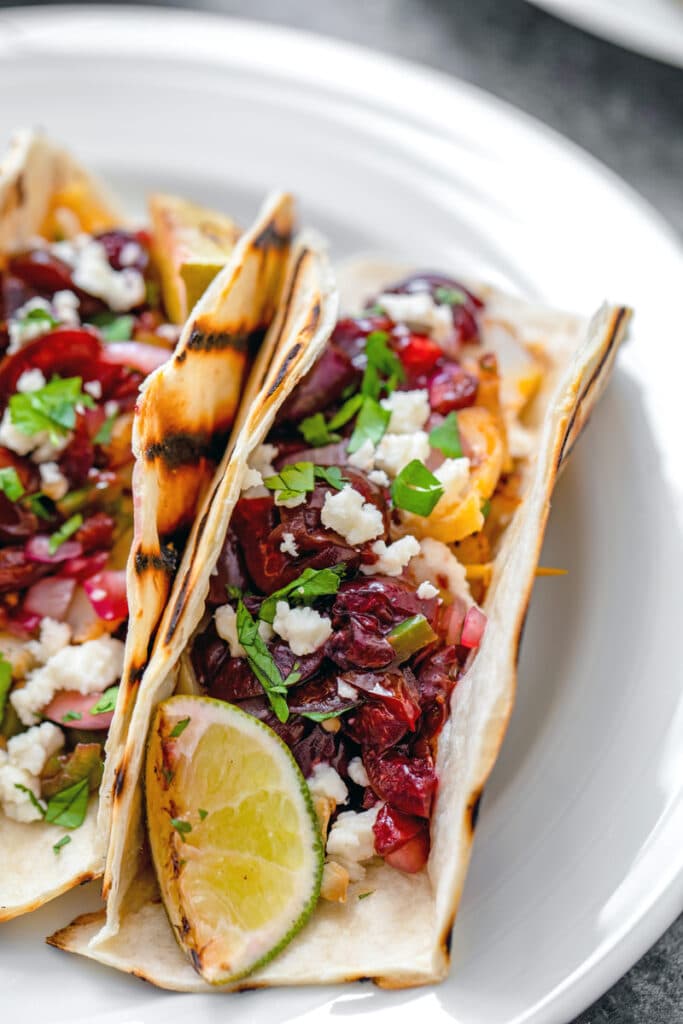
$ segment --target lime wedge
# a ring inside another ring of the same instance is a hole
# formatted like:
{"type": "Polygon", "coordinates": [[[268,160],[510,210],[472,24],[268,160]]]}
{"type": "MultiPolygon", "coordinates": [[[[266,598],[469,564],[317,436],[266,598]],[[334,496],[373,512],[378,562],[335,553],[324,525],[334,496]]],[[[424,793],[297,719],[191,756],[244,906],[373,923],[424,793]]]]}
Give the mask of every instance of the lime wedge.
{"type": "Polygon", "coordinates": [[[175,696],[159,705],[151,728],[146,760],[146,806],[150,845],[165,907],[176,937],[199,974],[210,984],[224,984],[245,976],[274,957],[305,924],[319,897],[324,854],[319,829],[308,787],[288,748],[270,728],[231,704],[205,697],[175,696]]]}

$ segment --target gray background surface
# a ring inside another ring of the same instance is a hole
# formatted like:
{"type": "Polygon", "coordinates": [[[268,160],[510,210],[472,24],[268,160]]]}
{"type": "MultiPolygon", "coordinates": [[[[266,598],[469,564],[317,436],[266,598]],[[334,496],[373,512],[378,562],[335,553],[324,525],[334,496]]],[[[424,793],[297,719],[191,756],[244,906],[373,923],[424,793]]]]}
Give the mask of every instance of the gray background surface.
{"type": "MultiPolygon", "coordinates": [[[[639,56],[583,33],[518,0],[185,0],[176,6],[191,6],[298,27],[349,40],[422,62],[471,82],[531,114],[578,143],[617,172],[659,209],[664,218],[683,236],[683,71],[639,56]]],[[[656,945],[618,984],[579,1018],[574,1024],[683,1024],[683,916],[656,945]]],[[[0,7],[12,5],[0,0],[0,7]]]]}

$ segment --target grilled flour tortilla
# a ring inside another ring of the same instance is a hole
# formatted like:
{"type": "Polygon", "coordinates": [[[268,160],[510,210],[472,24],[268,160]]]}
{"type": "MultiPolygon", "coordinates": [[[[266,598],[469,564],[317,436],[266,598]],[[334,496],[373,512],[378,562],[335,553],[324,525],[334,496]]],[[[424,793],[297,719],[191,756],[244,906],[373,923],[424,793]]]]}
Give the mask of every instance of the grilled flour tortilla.
{"type": "Polygon", "coordinates": [[[3,287],[0,321],[7,321],[0,377],[5,418],[0,428],[2,475],[2,622],[0,626],[0,862],[0,921],[25,913],[102,871],[110,807],[95,796],[102,773],[102,743],[109,725],[108,752],[121,746],[145,661],[198,505],[225,450],[250,353],[263,336],[279,303],[294,211],[290,197],[278,194],[267,201],[253,227],[245,233],[182,329],[166,323],[159,299],[150,297],[149,236],[129,230],[100,185],[67,154],[39,136],[24,132],[15,139],[0,169],[0,277],[3,287]],[[44,411],[56,380],[61,405],[50,405],[55,417],[73,416],[70,432],[57,419],[40,447],[15,428],[7,399],[44,411]],[[90,282],[78,279],[76,257],[87,246],[91,262],[90,282]],[[103,273],[112,291],[109,303],[98,285],[103,273]],[[93,267],[106,249],[114,266],[93,267]],[[131,424],[136,460],[132,484],[131,424]],[[111,720],[120,679],[119,710],[111,720]],[[145,386],[134,415],[139,385],[145,386]],[[36,687],[48,687],[42,702],[36,687]]]}
{"type": "MultiPolygon", "coordinates": [[[[340,895],[331,891],[319,902],[309,923],[273,961],[233,988],[329,983],[370,977],[387,988],[424,984],[442,979],[447,971],[449,938],[467,867],[479,800],[499,749],[512,706],[519,640],[541,546],[554,481],[605,385],[630,313],[622,308],[604,306],[590,321],[541,309],[484,287],[475,290],[485,304],[478,316],[482,352],[496,351],[501,368],[510,354],[510,335],[543,367],[535,395],[521,422],[515,424],[514,365],[502,373],[504,398],[497,412],[507,420],[509,451],[500,455],[517,479],[515,509],[497,545],[483,607],[489,622],[465,645],[479,650],[466,660],[450,699],[450,713],[439,735],[435,764],[438,787],[431,808],[427,865],[400,858],[370,859],[340,895]]],[[[140,852],[140,779],[144,756],[144,741],[154,706],[177,687],[188,689],[187,654],[174,666],[179,649],[190,652],[194,635],[207,629],[206,605],[211,606],[211,571],[220,555],[243,484],[251,485],[249,465],[297,383],[326,348],[336,307],[320,256],[303,249],[310,270],[301,276],[298,262],[290,281],[300,289],[301,314],[290,316],[291,285],[286,291],[283,310],[267,341],[274,354],[262,388],[243,419],[242,428],[196,524],[138,698],[119,769],[125,772],[124,798],[115,828],[127,831],[118,862],[109,865],[122,881],[106,912],[84,915],[48,941],[175,991],[214,991],[197,974],[178,946],[162,904],[154,875],[140,852]],[[156,669],[156,653],[173,642],[179,645],[163,657],[156,669]]],[[[376,296],[400,275],[397,268],[375,262],[348,268],[343,277],[346,308],[376,296]]],[[[434,521],[431,531],[464,545],[471,536],[453,537],[455,516],[434,521]]],[[[409,527],[429,543],[429,517],[420,525],[413,516],[409,527]]],[[[423,358],[429,346],[419,338],[410,342],[411,357],[423,358]]],[[[450,288],[453,304],[462,301],[450,288]]],[[[489,361],[481,370],[495,372],[489,361]]]]}

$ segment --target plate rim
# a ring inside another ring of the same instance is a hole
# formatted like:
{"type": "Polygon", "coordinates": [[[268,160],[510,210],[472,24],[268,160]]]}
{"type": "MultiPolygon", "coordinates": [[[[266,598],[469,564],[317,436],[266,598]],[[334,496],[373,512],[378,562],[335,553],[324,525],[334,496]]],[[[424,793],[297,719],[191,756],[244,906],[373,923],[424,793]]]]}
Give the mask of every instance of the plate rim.
{"type": "MultiPolygon", "coordinates": [[[[298,71],[283,59],[288,44],[309,52],[324,50],[330,78],[334,67],[349,60],[375,68],[382,66],[412,82],[431,87],[445,96],[451,93],[537,141],[545,151],[585,172],[629,209],[655,237],[671,270],[683,270],[683,243],[661,214],[637,190],[590,153],[552,127],[484,89],[426,65],[329,36],[277,24],[227,16],[216,12],[129,4],[112,7],[101,4],[82,6],[70,4],[24,8],[10,7],[0,9],[0,52],[21,59],[22,47],[21,29],[29,36],[38,24],[44,33],[47,25],[67,19],[83,39],[91,33],[100,49],[108,40],[101,36],[101,23],[108,21],[120,28],[139,28],[143,22],[158,29],[159,22],[176,22],[195,35],[223,36],[222,55],[215,50],[212,58],[234,69],[236,47],[249,44],[268,51],[280,73],[294,75],[298,71]]],[[[683,868],[666,880],[646,905],[635,907],[629,927],[608,937],[566,978],[534,1006],[529,1007],[509,1024],[547,1024],[578,1015],[616,983],[653,944],[683,911],[683,868]]],[[[168,56],[177,56],[162,31],[155,38],[156,51],[168,56]]],[[[48,40],[42,41],[55,55],[64,52],[48,40]]],[[[38,47],[25,51],[29,59],[41,51],[38,47]]],[[[425,115],[424,128],[434,131],[425,115]]],[[[388,104],[395,105],[395,97],[386,97],[388,104]]],[[[111,55],[118,54],[112,42],[111,55]]]]}

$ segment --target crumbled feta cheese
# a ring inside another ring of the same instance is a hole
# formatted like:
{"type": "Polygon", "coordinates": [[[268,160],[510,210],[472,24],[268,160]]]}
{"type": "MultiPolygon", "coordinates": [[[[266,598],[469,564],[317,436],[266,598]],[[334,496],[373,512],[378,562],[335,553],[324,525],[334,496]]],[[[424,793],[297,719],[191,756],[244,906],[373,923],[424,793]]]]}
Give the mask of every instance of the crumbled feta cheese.
{"type": "Polygon", "coordinates": [[[124,643],[107,635],[81,644],[62,648],[42,666],[29,673],[24,687],[10,693],[10,699],[21,721],[28,726],[38,722],[38,712],[49,704],[55,694],[60,691],[71,690],[84,694],[95,693],[105,689],[119,679],[123,668],[124,643]]]}
{"type": "Polygon", "coordinates": [[[56,462],[47,462],[40,464],[39,469],[41,480],[42,489],[44,493],[54,501],[58,501],[65,496],[69,488],[69,483],[67,479],[61,472],[56,462]]]}
{"type": "Polygon", "coordinates": [[[3,756],[0,760],[0,804],[6,816],[18,822],[30,822],[40,820],[43,816],[31,799],[27,790],[31,792],[36,799],[40,799],[40,786],[39,779],[29,773],[18,768],[10,762],[2,751],[3,756]]]}
{"type": "Polygon", "coordinates": [[[383,487],[388,487],[390,483],[390,480],[386,473],[382,470],[374,470],[368,474],[368,479],[372,482],[383,487]]]}
{"type": "Polygon", "coordinates": [[[373,503],[365,502],[363,495],[346,483],[342,490],[334,493],[327,491],[321,513],[321,520],[324,526],[338,533],[351,545],[358,545],[380,536],[384,531],[384,521],[380,511],[373,503]]]}
{"type": "Polygon", "coordinates": [[[381,400],[382,407],[391,412],[391,418],[387,427],[388,432],[395,434],[411,434],[423,428],[429,418],[431,411],[428,391],[424,389],[409,391],[395,391],[386,398],[381,400]]]}
{"type": "Polygon", "coordinates": [[[374,465],[375,447],[371,440],[366,439],[360,447],[353,453],[349,455],[347,460],[350,465],[363,471],[368,472],[372,470],[374,465]]]}
{"type": "Polygon", "coordinates": [[[64,734],[54,723],[45,722],[13,737],[8,742],[6,751],[0,751],[0,803],[6,815],[16,821],[29,822],[40,819],[42,815],[31,799],[30,792],[36,799],[40,798],[40,775],[48,759],[59,751],[64,744],[64,734]]]}
{"type": "Polygon", "coordinates": [[[16,392],[23,393],[28,393],[37,391],[46,386],[47,380],[39,368],[25,370],[20,376],[16,385],[16,392]]]}
{"type": "Polygon", "coordinates": [[[318,796],[333,799],[336,804],[345,804],[348,800],[348,788],[338,773],[331,765],[324,763],[319,763],[314,766],[312,774],[306,780],[312,797],[318,796]]]}
{"type": "Polygon", "coordinates": [[[105,403],[104,408],[105,416],[109,418],[117,414],[119,410],[119,405],[117,401],[113,400],[110,400],[105,403]]]}
{"type": "Polygon", "coordinates": [[[142,250],[140,246],[137,242],[129,241],[123,245],[119,253],[118,263],[123,267],[134,266],[142,255],[142,250]]]}
{"type": "Polygon", "coordinates": [[[156,334],[162,338],[174,344],[178,341],[180,335],[181,329],[179,326],[172,324],[161,324],[156,329],[156,334]]]}
{"type": "Polygon", "coordinates": [[[382,540],[375,542],[372,546],[372,551],[379,556],[378,561],[371,565],[361,565],[361,571],[367,575],[379,574],[389,576],[399,576],[412,558],[420,552],[420,543],[416,538],[410,535],[406,535],[388,546],[382,540]]]}
{"type": "Polygon", "coordinates": [[[293,508],[305,503],[307,497],[306,492],[297,493],[288,498],[281,498],[282,491],[275,491],[274,503],[277,507],[293,508]]]}
{"type": "Polygon", "coordinates": [[[248,467],[246,470],[241,489],[243,492],[263,485],[263,479],[259,471],[248,467]]]}
{"type": "Polygon", "coordinates": [[[291,532],[284,532],[282,541],[280,545],[280,552],[291,555],[291,557],[296,558],[299,556],[299,550],[296,544],[294,536],[291,532]]]}
{"type": "Polygon", "coordinates": [[[378,804],[368,810],[361,812],[347,811],[340,814],[332,826],[327,841],[327,854],[341,860],[345,865],[367,861],[375,855],[373,826],[380,808],[382,804],[378,804]]]}
{"type": "Polygon", "coordinates": [[[276,471],[273,466],[273,460],[278,456],[278,450],[277,446],[269,444],[262,444],[256,448],[249,458],[249,467],[259,471],[263,478],[275,475],[276,471]]]}
{"type": "Polygon", "coordinates": [[[439,592],[438,588],[428,581],[422,581],[416,591],[418,599],[427,600],[438,596],[439,592]]]}
{"type": "Polygon", "coordinates": [[[69,625],[44,616],[40,624],[40,639],[29,641],[26,646],[32,655],[39,663],[44,664],[62,649],[68,646],[71,640],[71,629],[69,625]]]}
{"type": "Polygon", "coordinates": [[[288,643],[293,653],[298,656],[311,654],[323,645],[332,633],[332,627],[330,619],[321,615],[315,609],[307,607],[298,607],[292,608],[284,601],[278,601],[276,605],[276,612],[273,624],[274,631],[284,640],[288,643]]]}
{"type": "Polygon", "coordinates": [[[434,474],[439,481],[444,484],[444,494],[440,500],[446,499],[450,502],[456,501],[461,497],[469,482],[470,460],[465,457],[455,459],[447,458],[438,468],[434,470],[434,474]]]}
{"type": "Polygon", "coordinates": [[[97,400],[101,399],[102,395],[102,386],[100,380],[87,381],[83,386],[83,390],[97,400]]]}
{"type": "Polygon", "coordinates": [[[12,355],[21,350],[25,345],[53,329],[48,319],[27,319],[27,314],[38,309],[48,313],[52,312],[48,301],[40,297],[36,297],[29,300],[21,307],[14,312],[8,323],[9,344],[7,354],[12,355]]]}
{"type": "Polygon", "coordinates": [[[389,317],[397,323],[404,323],[411,327],[426,329],[438,343],[447,342],[453,335],[453,322],[451,306],[444,304],[436,304],[428,292],[397,295],[386,293],[380,295],[378,301],[389,317]]]}
{"type": "Polygon", "coordinates": [[[246,653],[239,640],[236,621],[236,612],[228,603],[216,609],[214,617],[218,635],[229,644],[230,653],[232,657],[245,657],[246,653]]]}
{"type": "Polygon", "coordinates": [[[440,590],[446,591],[455,597],[462,598],[468,606],[473,603],[466,577],[466,570],[446,544],[432,538],[425,538],[420,543],[420,553],[411,560],[410,573],[416,582],[422,583],[426,581],[432,585],[438,585],[440,590]]]}
{"type": "Polygon", "coordinates": [[[64,324],[77,325],[80,323],[79,311],[80,301],[77,295],[72,290],[60,290],[53,295],[52,302],[52,307],[55,319],[64,324]]]}
{"type": "MultiPolygon", "coordinates": [[[[239,640],[236,621],[236,612],[231,605],[227,604],[216,609],[215,616],[216,629],[219,636],[229,644],[231,657],[246,657],[246,652],[239,640]]],[[[269,623],[259,620],[258,627],[258,634],[265,644],[273,638],[273,630],[269,623]]]]}
{"type": "Polygon", "coordinates": [[[426,462],[430,451],[429,439],[427,433],[421,430],[411,434],[400,434],[386,433],[382,438],[376,450],[375,462],[377,467],[385,471],[392,477],[396,476],[409,463],[415,459],[426,462]]]}
{"type": "Polygon", "coordinates": [[[119,271],[113,269],[109,263],[105,247],[95,239],[87,238],[76,239],[72,277],[73,283],[79,288],[91,295],[101,299],[115,312],[125,312],[144,302],[146,292],[144,278],[137,269],[126,267],[119,271]]]}
{"type": "Polygon", "coordinates": [[[355,700],[358,696],[358,692],[357,689],[340,678],[337,678],[337,691],[339,696],[345,699],[355,700]]]}
{"type": "Polygon", "coordinates": [[[50,722],[44,722],[12,737],[8,742],[7,751],[10,761],[17,767],[35,776],[40,776],[47,760],[63,747],[65,740],[64,735],[59,727],[50,722]]]}
{"type": "Polygon", "coordinates": [[[63,438],[59,438],[56,444],[52,442],[48,431],[40,431],[32,435],[25,434],[12,423],[10,410],[7,406],[0,421],[0,444],[20,455],[24,456],[30,453],[33,461],[37,463],[52,461],[64,449],[71,439],[71,432],[63,438]]]}
{"type": "Polygon", "coordinates": [[[348,768],[348,774],[352,781],[358,785],[366,788],[369,784],[369,779],[361,758],[359,757],[354,757],[349,761],[348,768]]]}

